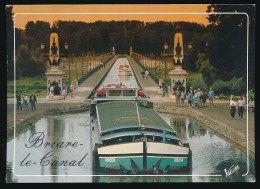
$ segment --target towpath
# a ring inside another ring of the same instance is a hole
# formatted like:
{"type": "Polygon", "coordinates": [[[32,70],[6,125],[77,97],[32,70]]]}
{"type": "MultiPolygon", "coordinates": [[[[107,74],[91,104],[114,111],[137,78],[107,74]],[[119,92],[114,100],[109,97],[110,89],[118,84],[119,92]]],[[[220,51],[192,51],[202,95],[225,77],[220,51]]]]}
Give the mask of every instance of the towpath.
{"type": "Polygon", "coordinates": [[[238,114],[236,111],[236,119],[232,120],[230,118],[229,101],[223,100],[215,100],[214,103],[215,103],[213,108],[208,107],[208,100],[205,106],[200,108],[188,108],[187,99],[183,107],[178,107],[174,101],[174,99],[167,96],[163,97],[158,95],[158,84],[154,82],[151,78],[146,79],[142,79],[141,74],[142,68],[135,60],[128,56],[128,58],[139,82],[141,86],[145,92],[150,98],[154,103],[155,110],[159,112],[183,114],[193,117],[217,132],[218,133],[246,148],[248,147],[251,152],[255,153],[255,116],[254,112],[248,111],[248,115],[245,109],[243,121],[238,119],[238,114]],[[246,121],[248,116],[248,122],[246,121]]]}

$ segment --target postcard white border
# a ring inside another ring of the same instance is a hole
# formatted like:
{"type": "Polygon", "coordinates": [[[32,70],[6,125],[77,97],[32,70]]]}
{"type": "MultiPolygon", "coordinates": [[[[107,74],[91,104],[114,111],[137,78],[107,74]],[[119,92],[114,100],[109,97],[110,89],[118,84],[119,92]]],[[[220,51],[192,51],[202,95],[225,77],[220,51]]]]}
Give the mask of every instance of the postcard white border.
{"type": "MultiPolygon", "coordinates": [[[[249,38],[249,17],[247,13],[243,12],[235,12],[237,13],[231,12],[214,12],[208,13],[204,12],[174,13],[166,12],[168,13],[18,13],[14,14],[13,18],[14,34],[14,98],[16,95],[16,71],[15,40],[15,17],[18,15],[30,15],[35,14],[33,15],[60,14],[70,14],[77,15],[81,14],[90,15],[104,15],[108,14],[117,15],[115,14],[121,15],[126,14],[130,15],[137,14],[143,15],[144,14],[152,14],[150,15],[159,14],[157,15],[170,14],[172,15],[177,14],[182,14],[186,15],[191,14],[203,14],[207,15],[214,14],[231,14],[238,15],[242,14],[247,16],[247,98],[248,96],[248,54],[249,48],[248,50],[249,38]]],[[[19,175],[15,173],[15,143],[16,117],[16,113],[15,100],[14,103],[14,145],[13,166],[13,174],[16,176],[29,176],[34,177],[41,176],[68,176],[73,177],[94,176],[133,176],[137,177],[142,176],[154,176],[158,177],[165,176],[202,176],[213,177],[211,176],[217,177],[224,176],[222,175],[19,175]]],[[[248,97],[247,100],[247,172],[241,176],[246,176],[249,172],[249,159],[248,138],[248,97]]]]}

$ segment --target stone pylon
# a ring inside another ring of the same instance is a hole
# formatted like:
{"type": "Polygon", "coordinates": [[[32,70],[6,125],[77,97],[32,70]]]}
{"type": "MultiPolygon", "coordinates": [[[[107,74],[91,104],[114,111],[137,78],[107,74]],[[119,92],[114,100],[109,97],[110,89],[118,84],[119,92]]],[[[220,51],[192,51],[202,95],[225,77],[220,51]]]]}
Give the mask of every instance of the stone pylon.
{"type": "Polygon", "coordinates": [[[185,88],[184,92],[185,92],[186,95],[186,90],[187,90],[186,87],[187,86],[186,83],[187,83],[186,80],[188,73],[184,70],[183,70],[181,65],[175,65],[173,71],[172,69],[169,73],[171,80],[171,84],[170,97],[176,98],[175,97],[173,93],[174,93],[173,87],[179,83],[185,88]]]}
{"type": "Polygon", "coordinates": [[[49,89],[50,85],[54,82],[57,82],[58,85],[61,89],[63,76],[64,75],[62,70],[58,68],[60,67],[56,65],[52,65],[50,71],[49,69],[47,73],[45,73],[45,74],[47,78],[47,97],[49,94],[49,89]]]}
{"type": "Polygon", "coordinates": [[[174,37],[174,46],[173,55],[174,69],[169,72],[169,73],[171,80],[171,87],[169,96],[173,98],[175,98],[174,94],[175,90],[174,88],[179,87],[181,91],[183,89],[186,95],[186,80],[188,73],[184,70],[182,69],[182,65],[184,57],[183,46],[183,38],[181,32],[180,34],[180,29],[177,28],[177,32],[174,37]]]}
{"type": "MultiPolygon", "coordinates": [[[[58,34],[54,33],[53,32],[50,36],[50,40],[49,57],[49,61],[51,68],[45,74],[47,78],[47,97],[49,94],[49,89],[51,85],[52,84],[56,83],[61,90],[63,75],[64,75],[62,70],[59,68],[60,60],[60,54],[59,47],[58,34]]],[[[60,96],[55,97],[57,98],[62,98],[61,94],[60,96]]]]}

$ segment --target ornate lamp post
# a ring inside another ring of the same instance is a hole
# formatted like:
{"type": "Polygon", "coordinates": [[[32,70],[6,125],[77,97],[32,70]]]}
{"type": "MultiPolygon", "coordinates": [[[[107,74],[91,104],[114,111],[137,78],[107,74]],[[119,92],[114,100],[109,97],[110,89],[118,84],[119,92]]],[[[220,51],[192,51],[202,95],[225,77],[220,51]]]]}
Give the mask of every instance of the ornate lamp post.
{"type": "Polygon", "coordinates": [[[130,48],[130,57],[132,57],[132,45],[130,48]]]}
{"type": "Polygon", "coordinates": [[[190,61],[190,59],[192,51],[192,44],[193,43],[189,42],[187,48],[188,46],[188,53],[186,54],[188,58],[187,57],[187,61],[191,62],[190,61]]]}
{"type": "Polygon", "coordinates": [[[69,48],[68,43],[64,43],[64,48],[67,55],[68,53],[68,46],[69,48]]]}
{"type": "Polygon", "coordinates": [[[44,51],[45,47],[45,43],[41,43],[41,47],[42,53],[44,51]]]}
{"type": "Polygon", "coordinates": [[[40,46],[42,51],[43,57],[48,57],[50,66],[51,66],[51,69],[47,71],[48,72],[44,74],[47,76],[47,95],[51,84],[53,84],[54,88],[54,94],[60,94],[60,91],[62,83],[63,75],[63,71],[59,69],[60,59],[62,57],[68,57],[68,44],[66,43],[64,44],[65,52],[64,54],[60,53],[59,43],[58,38],[58,34],[56,33],[51,33],[50,36],[50,40],[49,53],[46,53],[45,50],[45,44],[43,43],[42,42],[40,46]]]}
{"type": "Polygon", "coordinates": [[[164,52],[165,66],[165,81],[166,79],[166,51],[168,48],[168,44],[166,43],[164,43],[164,52]]]}
{"type": "MultiPolygon", "coordinates": [[[[188,49],[189,55],[190,55],[192,48],[192,43],[190,41],[188,44],[188,49]]],[[[206,42],[206,47],[208,45],[206,42]]]]}

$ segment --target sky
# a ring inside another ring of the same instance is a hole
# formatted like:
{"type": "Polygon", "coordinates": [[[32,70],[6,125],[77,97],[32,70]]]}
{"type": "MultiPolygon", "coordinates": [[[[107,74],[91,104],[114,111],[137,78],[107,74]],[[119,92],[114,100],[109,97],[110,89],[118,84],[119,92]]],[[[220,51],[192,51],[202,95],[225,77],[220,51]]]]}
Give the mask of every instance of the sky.
{"type": "Polygon", "coordinates": [[[209,23],[206,17],[209,15],[205,14],[208,4],[153,4],[148,5],[144,4],[116,4],[88,5],[83,5],[13,5],[13,10],[16,28],[25,29],[25,26],[28,21],[34,21],[34,22],[38,20],[43,21],[50,22],[51,26],[53,22],[58,20],[69,21],[73,21],[94,22],[100,20],[105,21],[109,21],[116,20],[114,21],[131,20],[138,20],[146,22],[164,21],[171,22],[182,21],[191,22],[195,22],[201,24],[208,25],[209,23]],[[71,14],[58,14],[60,13],[73,13],[71,14]],[[29,13],[31,14],[24,14],[29,13]],[[79,14],[84,13],[86,14],[79,14]]]}

